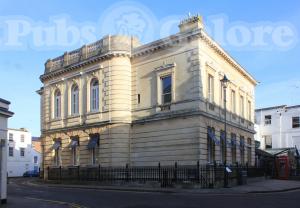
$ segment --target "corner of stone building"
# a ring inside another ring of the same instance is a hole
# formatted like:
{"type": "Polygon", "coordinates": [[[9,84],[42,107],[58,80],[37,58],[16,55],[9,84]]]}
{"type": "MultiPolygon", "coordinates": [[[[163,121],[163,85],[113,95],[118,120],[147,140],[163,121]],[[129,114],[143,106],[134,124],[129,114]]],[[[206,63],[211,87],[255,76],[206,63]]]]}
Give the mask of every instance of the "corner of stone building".
{"type": "Polygon", "coordinates": [[[197,14],[192,16],[189,14],[187,18],[182,20],[179,25],[179,28],[181,33],[188,32],[199,29],[204,29],[203,18],[197,14]]]}

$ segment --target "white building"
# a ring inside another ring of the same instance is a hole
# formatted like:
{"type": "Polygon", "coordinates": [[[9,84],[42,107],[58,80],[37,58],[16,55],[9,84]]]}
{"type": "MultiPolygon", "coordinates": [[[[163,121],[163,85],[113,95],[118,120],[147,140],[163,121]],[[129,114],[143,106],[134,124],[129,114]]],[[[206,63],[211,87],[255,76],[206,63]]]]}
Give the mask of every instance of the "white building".
{"type": "Polygon", "coordinates": [[[10,102],[7,101],[0,98],[0,199],[1,204],[6,202],[7,194],[7,147],[6,149],[7,143],[7,126],[8,118],[12,116],[14,114],[13,113],[9,111],[9,106],[10,102]]]}
{"type": "Polygon", "coordinates": [[[266,108],[259,109],[255,110],[256,124],[255,129],[256,131],[255,140],[260,142],[260,149],[275,148],[283,148],[296,147],[300,150],[300,105],[295,106],[291,106],[281,105],[283,106],[278,106],[266,108]]]}
{"type": "Polygon", "coordinates": [[[30,132],[23,128],[19,129],[8,129],[7,135],[8,139],[8,149],[7,153],[8,157],[7,164],[7,169],[8,177],[16,177],[23,176],[23,174],[27,171],[35,170],[34,169],[34,162],[32,146],[32,137],[30,132]]]}

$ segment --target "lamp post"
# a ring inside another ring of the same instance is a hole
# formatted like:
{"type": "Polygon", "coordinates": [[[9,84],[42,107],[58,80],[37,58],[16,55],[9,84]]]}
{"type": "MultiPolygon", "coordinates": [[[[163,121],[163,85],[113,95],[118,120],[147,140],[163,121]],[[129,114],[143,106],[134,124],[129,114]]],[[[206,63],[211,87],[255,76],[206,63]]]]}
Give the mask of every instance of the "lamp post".
{"type": "MultiPolygon", "coordinates": [[[[226,76],[225,73],[223,79],[220,80],[221,83],[223,88],[223,93],[224,111],[224,144],[224,150],[226,153],[227,149],[227,123],[226,118],[227,114],[226,101],[226,90],[230,81],[226,76]]],[[[226,168],[226,155],[228,154],[225,154],[224,163],[224,186],[225,188],[228,187],[228,174],[226,168]]]]}

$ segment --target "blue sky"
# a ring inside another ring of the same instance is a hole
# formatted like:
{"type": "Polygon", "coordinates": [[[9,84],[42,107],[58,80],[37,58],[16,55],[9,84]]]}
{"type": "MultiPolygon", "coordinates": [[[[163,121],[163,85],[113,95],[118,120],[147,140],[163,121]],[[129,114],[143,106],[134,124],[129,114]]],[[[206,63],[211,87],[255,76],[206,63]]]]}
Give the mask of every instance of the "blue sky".
{"type": "MultiPolygon", "coordinates": [[[[276,1],[261,1],[255,0],[242,2],[237,0],[225,1],[196,1],[188,0],[184,1],[174,0],[170,3],[169,1],[158,1],[128,2],[87,0],[83,1],[66,1],[50,0],[41,2],[36,0],[19,1],[13,0],[0,0],[0,97],[11,101],[11,109],[16,114],[9,120],[9,127],[15,128],[26,127],[35,135],[39,135],[40,126],[39,97],[35,91],[42,87],[38,77],[43,73],[45,60],[58,56],[65,51],[75,49],[83,44],[99,38],[103,35],[116,32],[111,23],[115,13],[128,11],[133,8],[142,13],[144,23],[136,20],[133,21],[141,26],[127,31],[142,32],[141,38],[144,43],[178,31],[175,23],[190,12],[193,14],[198,13],[202,15],[208,28],[212,26],[215,20],[225,20],[225,32],[237,25],[244,27],[250,31],[255,27],[264,26],[275,28],[284,25],[292,29],[293,35],[293,43],[289,48],[279,47],[267,38],[268,47],[258,47],[252,46],[253,41],[242,47],[237,47],[228,41],[223,44],[224,48],[260,82],[256,90],[256,107],[263,107],[283,104],[294,105],[299,104],[300,90],[300,47],[299,43],[300,25],[300,2],[296,0],[276,1]],[[35,45],[32,33],[20,38],[21,46],[7,47],[2,44],[7,32],[6,21],[15,19],[27,21],[32,28],[52,26],[52,21],[58,18],[68,19],[69,24],[74,25],[79,28],[90,25],[96,29],[93,37],[87,38],[83,36],[80,40],[69,45],[35,45]],[[166,31],[166,24],[171,22],[171,27],[166,31]]],[[[128,17],[134,19],[134,15],[128,17]]]]}

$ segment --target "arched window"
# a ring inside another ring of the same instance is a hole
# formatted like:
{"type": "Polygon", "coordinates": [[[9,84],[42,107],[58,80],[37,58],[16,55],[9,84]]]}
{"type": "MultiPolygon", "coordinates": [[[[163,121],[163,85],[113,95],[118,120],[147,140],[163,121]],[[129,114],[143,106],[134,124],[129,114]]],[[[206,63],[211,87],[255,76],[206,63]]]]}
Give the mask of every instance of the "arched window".
{"type": "Polygon", "coordinates": [[[72,87],[71,92],[71,113],[72,115],[76,115],[79,114],[79,89],[77,85],[75,83],[72,87]]]}
{"type": "Polygon", "coordinates": [[[54,117],[56,118],[60,118],[61,116],[61,94],[59,90],[57,89],[54,94],[54,117]]]}
{"type": "Polygon", "coordinates": [[[90,88],[90,110],[94,112],[97,111],[99,111],[99,83],[97,79],[93,79],[95,80],[92,80],[90,88]]]}

